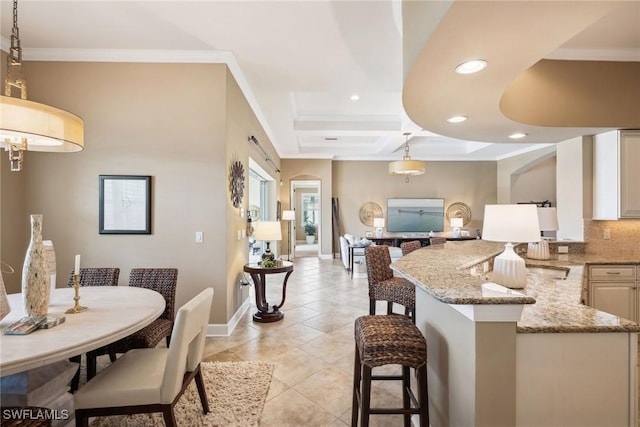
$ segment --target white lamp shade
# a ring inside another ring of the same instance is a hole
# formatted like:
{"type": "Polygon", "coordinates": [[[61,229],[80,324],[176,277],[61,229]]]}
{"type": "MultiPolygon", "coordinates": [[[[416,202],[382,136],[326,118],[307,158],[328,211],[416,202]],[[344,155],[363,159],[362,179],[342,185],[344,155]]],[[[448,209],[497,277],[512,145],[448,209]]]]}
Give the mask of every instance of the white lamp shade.
{"type": "Polygon", "coordinates": [[[22,138],[27,138],[27,151],[72,152],[83,150],[84,144],[83,121],[78,116],[51,106],[23,99],[2,95],[0,101],[0,134],[1,138],[0,147],[5,145],[4,138],[12,139],[17,142],[22,138]]]}
{"type": "Polygon", "coordinates": [[[555,231],[559,229],[557,217],[557,212],[555,207],[540,207],[537,209],[538,213],[539,226],[541,231],[555,231]]]}
{"type": "Polygon", "coordinates": [[[282,238],[280,221],[260,221],[255,223],[254,228],[255,228],[254,235],[255,240],[262,241],[274,241],[283,239],[282,238]]]}
{"type": "Polygon", "coordinates": [[[381,228],[385,226],[385,219],[383,218],[374,218],[373,223],[374,227],[379,228],[381,228]]]}
{"type": "Polygon", "coordinates": [[[450,224],[452,228],[456,228],[463,227],[464,223],[463,222],[463,218],[451,218],[450,223],[450,224]]]}
{"type": "Polygon", "coordinates": [[[502,242],[536,242],[540,240],[540,228],[538,218],[537,206],[533,204],[504,204],[500,205],[485,205],[484,217],[482,235],[483,240],[502,242]]]}
{"type": "Polygon", "coordinates": [[[402,160],[394,161],[389,164],[389,173],[392,175],[419,175],[424,174],[426,170],[426,166],[425,162],[416,160],[404,159],[406,160],[402,160]]]}
{"type": "Polygon", "coordinates": [[[286,210],[282,212],[282,220],[288,221],[292,221],[295,220],[295,211],[291,210],[286,210]]]}

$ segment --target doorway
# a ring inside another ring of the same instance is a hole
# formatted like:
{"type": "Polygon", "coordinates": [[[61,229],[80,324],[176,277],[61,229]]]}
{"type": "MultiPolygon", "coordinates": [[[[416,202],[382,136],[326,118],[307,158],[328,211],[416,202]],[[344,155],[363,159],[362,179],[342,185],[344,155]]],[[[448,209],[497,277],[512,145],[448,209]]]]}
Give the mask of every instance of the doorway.
{"type": "Polygon", "coordinates": [[[322,220],[321,215],[321,184],[320,180],[293,180],[291,183],[291,191],[290,200],[296,216],[291,237],[292,252],[294,257],[319,257],[321,253],[322,236],[321,229],[322,220]]]}

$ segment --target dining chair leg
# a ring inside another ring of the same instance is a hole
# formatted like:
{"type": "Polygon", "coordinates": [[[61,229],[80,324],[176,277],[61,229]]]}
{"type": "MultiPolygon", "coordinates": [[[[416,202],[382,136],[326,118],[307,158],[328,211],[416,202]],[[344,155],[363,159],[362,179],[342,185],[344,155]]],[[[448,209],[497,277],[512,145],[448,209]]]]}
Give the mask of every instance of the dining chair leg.
{"type": "Polygon", "coordinates": [[[371,315],[375,315],[376,309],[376,300],[372,298],[369,298],[369,314],[371,315]]]}
{"type": "Polygon", "coordinates": [[[195,380],[203,410],[204,415],[205,414],[209,413],[209,407],[207,397],[201,369],[199,364],[197,372],[195,376],[195,380]]]}
{"type": "Polygon", "coordinates": [[[85,358],[86,356],[86,366],[87,364],[86,370],[87,382],[96,376],[97,370],[97,356],[95,352],[87,352],[85,358]]]}
{"type": "Polygon", "coordinates": [[[173,409],[173,405],[163,405],[163,417],[165,422],[165,426],[168,427],[176,427],[177,425],[176,419],[175,416],[173,409]]]}
{"type": "Polygon", "coordinates": [[[70,392],[73,393],[77,390],[79,386],[80,376],[81,359],[81,355],[77,355],[69,358],[69,361],[78,364],[78,368],[73,377],[71,381],[70,388],[70,392]]]}

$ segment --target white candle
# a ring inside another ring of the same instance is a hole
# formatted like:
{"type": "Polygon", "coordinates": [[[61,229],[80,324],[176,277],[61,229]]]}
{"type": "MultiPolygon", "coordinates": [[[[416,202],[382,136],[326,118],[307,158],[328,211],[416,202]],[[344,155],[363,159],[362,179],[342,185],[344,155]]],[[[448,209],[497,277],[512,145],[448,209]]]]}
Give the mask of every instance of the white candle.
{"type": "Polygon", "coordinates": [[[81,258],[79,254],[75,256],[75,274],[78,275],[80,274],[80,260],[81,258]]]}

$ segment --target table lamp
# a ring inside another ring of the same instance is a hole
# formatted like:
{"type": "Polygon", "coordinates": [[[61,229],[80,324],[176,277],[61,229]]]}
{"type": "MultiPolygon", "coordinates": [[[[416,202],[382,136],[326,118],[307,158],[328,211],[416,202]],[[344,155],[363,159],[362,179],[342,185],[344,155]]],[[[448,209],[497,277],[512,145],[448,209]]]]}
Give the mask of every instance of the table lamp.
{"type": "MultiPolygon", "coordinates": [[[[537,207],[539,225],[541,232],[548,231],[554,231],[558,230],[557,212],[555,207],[537,207]]],[[[549,242],[542,237],[539,242],[530,242],[528,245],[527,258],[543,260],[550,260],[549,242]]]]}
{"type": "Polygon", "coordinates": [[[291,210],[284,210],[282,213],[282,220],[287,221],[288,223],[288,243],[287,260],[290,261],[290,237],[291,221],[295,221],[295,211],[291,210]]]}
{"type": "Polygon", "coordinates": [[[459,218],[455,217],[457,218],[451,218],[450,223],[452,230],[452,237],[455,238],[459,238],[460,236],[460,228],[464,226],[463,218],[459,218]]]}
{"type": "Polygon", "coordinates": [[[262,261],[268,260],[275,261],[275,256],[270,249],[270,242],[273,241],[281,240],[282,236],[281,231],[281,226],[279,221],[260,221],[255,223],[254,239],[258,241],[266,241],[266,249],[262,255],[262,261]]]}
{"type": "Polygon", "coordinates": [[[376,227],[376,238],[382,238],[383,236],[383,228],[385,225],[385,219],[383,218],[374,218],[373,223],[374,227],[376,227]]]}
{"type": "Polygon", "coordinates": [[[505,204],[501,205],[485,205],[482,235],[483,240],[505,242],[505,250],[499,255],[495,257],[492,277],[494,282],[509,288],[524,288],[526,284],[526,268],[524,259],[515,253],[512,242],[532,242],[540,240],[540,231],[538,219],[537,205],[532,204],[505,204]]]}

